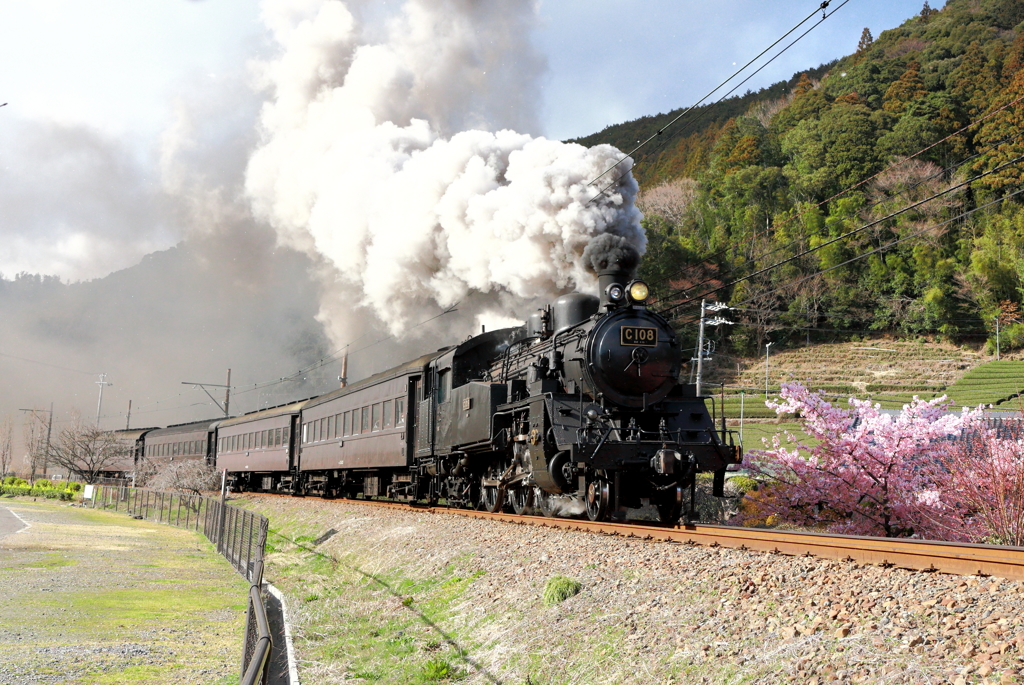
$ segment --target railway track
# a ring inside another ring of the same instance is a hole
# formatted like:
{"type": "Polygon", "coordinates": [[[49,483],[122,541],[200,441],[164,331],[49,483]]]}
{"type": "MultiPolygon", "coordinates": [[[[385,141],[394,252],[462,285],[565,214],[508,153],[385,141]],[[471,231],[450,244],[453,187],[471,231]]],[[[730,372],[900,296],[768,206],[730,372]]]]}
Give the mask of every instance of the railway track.
{"type": "Polygon", "coordinates": [[[586,520],[496,513],[443,507],[415,506],[400,503],[369,500],[340,500],[345,502],[369,506],[390,507],[436,514],[444,514],[503,521],[516,524],[555,528],[663,542],[701,545],[800,556],[811,556],[867,564],[897,567],[920,571],[965,575],[994,576],[1010,580],[1024,580],[1024,547],[1017,547],[903,539],[867,537],[696,524],[684,524],[673,527],[638,523],[593,522],[586,520]]]}

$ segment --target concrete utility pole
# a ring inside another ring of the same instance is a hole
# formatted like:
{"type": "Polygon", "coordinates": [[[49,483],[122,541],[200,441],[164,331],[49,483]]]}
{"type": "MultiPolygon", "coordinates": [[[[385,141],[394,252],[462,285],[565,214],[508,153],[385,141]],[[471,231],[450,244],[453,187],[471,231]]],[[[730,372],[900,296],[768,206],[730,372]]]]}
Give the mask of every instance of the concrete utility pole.
{"type": "Polygon", "coordinates": [[[99,394],[96,418],[96,427],[99,428],[104,386],[112,386],[113,384],[105,380],[107,374],[99,374],[100,380],[95,383],[99,386],[99,394]]]}
{"type": "Polygon", "coordinates": [[[767,401],[769,394],[769,357],[770,347],[773,343],[769,341],[766,345],[766,360],[765,383],[765,398],[767,401]]]}
{"type": "Polygon", "coordinates": [[[126,431],[130,429],[130,418],[131,414],[132,400],[128,400],[128,406],[126,418],[126,431]]]}
{"type": "Polygon", "coordinates": [[[707,305],[706,300],[702,300],[701,309],[701,315],[696,359],[697,363],[696,378],[696,395],[700,397],[702,389],[702,379],[703,363],[705,356],[704,345],[705,329],[705,325],[716,326],[726,324],[731,324],[732,322],[719,317],[714,318],[709,320],[705,320],[705,315],[707,311],[715,312],[730,308],[723,303],[714,303],[707,305]]]}

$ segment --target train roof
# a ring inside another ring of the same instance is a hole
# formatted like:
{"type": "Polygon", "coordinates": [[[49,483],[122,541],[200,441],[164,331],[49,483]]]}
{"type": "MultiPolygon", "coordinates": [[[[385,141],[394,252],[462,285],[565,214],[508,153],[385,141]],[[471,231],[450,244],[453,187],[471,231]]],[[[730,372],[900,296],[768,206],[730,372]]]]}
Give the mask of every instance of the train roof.
{"type": "Polygon", "coordinates": [[[138,440],[151,431],[158,430],[158,427],[145,427],[147,428],[131,429],[121,429],[110,431],[116,438],[124,440],[138,440]]]}
{"type": "Polygon", "coordinates": [[[308,400],[304,408],[310,408],[360,390],[404,375],[408,375],[417,369],[421,369],[437,358],[448,352],[452,348],[446,347],[378,373],[338,390],[308,400]]]}
{"type": "Polygon", "coordinates": [[[217,423],[224,419],[206,419],[206,420],[174,425],[152,431],[146,436],[151,438],[180,434],[190,433],[200,431],[211,431],[217,423]]]}
{"type": "Polygon", "coordinates": [[[218,421],[213,427],[218,429],[246,423],[254,421],[278,416],[298,413],[308,403],[318,398],[309,398],[274,407],[257,410],[235,417],[218,421]]]}

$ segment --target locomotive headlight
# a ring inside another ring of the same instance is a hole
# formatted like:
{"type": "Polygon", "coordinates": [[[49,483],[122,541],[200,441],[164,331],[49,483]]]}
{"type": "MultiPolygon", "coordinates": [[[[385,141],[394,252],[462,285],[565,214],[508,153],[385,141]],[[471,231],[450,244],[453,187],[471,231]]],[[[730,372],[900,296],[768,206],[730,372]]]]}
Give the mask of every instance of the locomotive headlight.
{"type": "Polygon", "coordinates": [[[649,287],[644,281],[633,281],[629,286],[628,291],[630,299],[634,302],[641,303],[647,299],[649,295],[649,287]]]}
{"type": "Polygon", "coordinates": [[[611,284],[607,290],[608,298],[614,302],[619,302],[623,299],[625,294],[622,286],[618,284],[611,284]]]}

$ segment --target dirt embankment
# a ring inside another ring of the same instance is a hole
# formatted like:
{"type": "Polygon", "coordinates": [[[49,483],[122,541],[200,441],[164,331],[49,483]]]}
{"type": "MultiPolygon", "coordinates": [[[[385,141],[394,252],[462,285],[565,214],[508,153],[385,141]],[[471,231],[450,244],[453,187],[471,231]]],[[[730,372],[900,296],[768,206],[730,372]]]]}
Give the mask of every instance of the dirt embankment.
{"type": "Polygon", "coordinates": [[[101,512],[55,503],[3,497],[0,502],[30,525],[0,539],[0,683],[15,685],[45,683],[237,683],[248,585],[201,535],[163,525],[130,519],[123,514],[101,512]]]}
{"type": "Polygon", "coordinates": [[[400,683],[452,681],[514,685],[621,683],[997,683],[1020,682],[1024,641],[1024,584],[985,578],[950,576],[741,551],[652,543],[339,502],[253,495],[250,505],[270,517],[272,533],[268,577],[287,592],[293,612],[301,679],[310,683],[361,682],[400,683]],[[559,573],[582,582],[581,593],[549,607],[541,600],[546,581],[559,573]]]}

